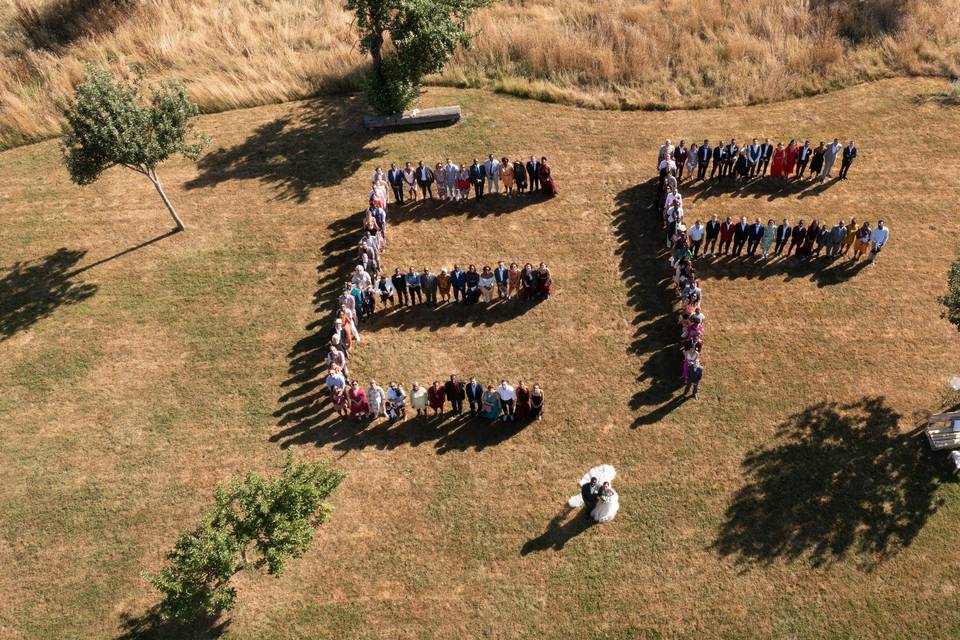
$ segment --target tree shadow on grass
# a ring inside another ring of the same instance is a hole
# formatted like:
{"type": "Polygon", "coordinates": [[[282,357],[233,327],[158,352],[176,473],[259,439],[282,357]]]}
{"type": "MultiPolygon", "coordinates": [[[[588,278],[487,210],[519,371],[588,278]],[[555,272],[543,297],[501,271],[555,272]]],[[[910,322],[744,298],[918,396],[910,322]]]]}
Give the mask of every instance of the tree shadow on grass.
{"type": "Polygon", "coordinates": [[[331,101],[313,100],[302,103],[294,112],[258,127],[247,140],[231,148],[221,148],[205,155],[198,163],[200,175],[184,184],[187,189],[203,188],[234,180],[258,180],[277,189],[277,198],[305,202],[314,188],[333,186],[352,175],[366,162],[383,155],[373,143],[379,134],[368,132],[362,125],[362,106],[357,97],[331,101]]]}
{"type": "Polygon", "coordinates": [[[75,280],[76,275],[85,269],[71,270],[85,256],[86,251],[61,248],[39,260],[18,262],[8,268],[0,280],[0,341],[7,339],[50,315],[60,306],[76,304],[93,296],[99,290],[97,285],[75,280]]]}
{"type": "Polygon", "coordinates": [[[789,560],[807,559],[815,566],[827,566],[854,554],[868,556],[864,565],[868,569],[910,544],[940,504],[934,497],[938,486],[948,478],[944,465],[931,454],[919,430],[905,434],[898,429],[901,416],[888,406],[883,397],[866,397],[848,404],[822,402],[788,418],[778,429],[779,445],[749,453],[742,463],[748,483],[737,492],[727,510],[726,518],[712,547],[722,556],[732,556],[744,562],[769,563],[778,559],[789,560]]]}
{"type": "Polygon", "coordinates": [[[55,0],[44,4],[21,4],[15,8],[13,20],[22,30],[32,48],[46,50],[56,53],[64,50],[82,38],[96,36],[113,31],[138,9],[138,3],[119,0],[55,0]]]}
{"type": "Polygon", "coordinates": [[[138,616],[123,614],[121,619],[122,633],[118,635],[117,640],[211,640],[221,637],[228,629],[232,619],[222,619],[218,617],[206,617],[188,625],[171,621],[166,621],[161,618],[158,607],[154,606],[142,615],[138,616]]]}
{"type": "Polygon", "coordinates": [[[521,548],[520,555],[525,556],[531,553],[550,550],[559,551],[563,549],[567,542],[597,524],[589,515],[588,509],[584,508],[577,509],[573,517],[569,519],[570,513],[575,510],[569,506],[565,506],[548,524],[546,531],[540,535],[527,541],[521,548]]]}

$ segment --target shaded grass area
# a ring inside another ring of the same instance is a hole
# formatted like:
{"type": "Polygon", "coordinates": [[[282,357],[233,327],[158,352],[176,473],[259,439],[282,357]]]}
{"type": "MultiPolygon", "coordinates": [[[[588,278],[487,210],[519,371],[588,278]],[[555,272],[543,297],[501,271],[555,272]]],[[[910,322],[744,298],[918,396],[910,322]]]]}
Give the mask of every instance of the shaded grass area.
{"type": "Polygon", "coordinates": [[[0,343],[0,488],[0,629],[12,637],[223,638],[388,638],[925,637],[953,634],[960,622],[952,608],[929,609],[931,599],[949,601],[960,581],[953,545],[960,491],[914,431],[926,412],[952,402],[943,387],[960,354],[955,331],[940,319],[935,300],[956,247],[942,227],[959,195],[956,159],[928,160],[960,127],[946,109],[913,98],[938,84],[895,81],[795,103],[718,111],[647,113],[590,113],[471,91],[440,90],[430,100],[462,103],[467,117],[454,128],[368,137],[351,113],[353,101],[318,101],[208,116],[201,122],[221,147],[198,167],[177,161],[164,168],[172,196],[190,225],[189,232],[165,237],[166,214],[136,177],[112,171],[99,184],[79,190],[57,167],[57,148],[51,143],[0,154],[0,202],[11,219],[0,238],[8,291],[49,292],[4,308],[11,330],[0,343]],[[556,294],[539,306],[397,310],[367,323],[352,366],[359,379],[432,382],[450,374],[543,383],[547,393],[545,420],[518,428],[442,418],[373,426],[335,420],[321,394],[320,365],[333,298],[350,265],[370,177],[377,163],[481,157],[490,152],[514,156],[549,155],[561,196],[394,209],[386,267],[540,258],[555,272],[556,294]],[[849,180],[819,188],[696,187],[686,192],[688,215],[887,219],[892,240],[877,265],[865,269],[839,261],[701,261],[707,331],[701,401],[680,402],[674,302],[647,169],[662,138],[750,137],[759,130],[786,137],[855,137],[863,153],[849,180]],[[167,626],[155,617],[156,594],[139,572],[155,571],[177,534],[195,521],[217,482],[248,470],[272,468],[286,453],[333,462],[350,474],[312,548],[279,579],[238,579],[238,609],[194,630],[167,626]],[[584,470],[602,461],[615,464],[623,509],[611,525],[594,526],[563,506],[584,470]],[[916,132],[902,140],[904,161],[894,166],[879,154],[893,129],[916,132]]]}

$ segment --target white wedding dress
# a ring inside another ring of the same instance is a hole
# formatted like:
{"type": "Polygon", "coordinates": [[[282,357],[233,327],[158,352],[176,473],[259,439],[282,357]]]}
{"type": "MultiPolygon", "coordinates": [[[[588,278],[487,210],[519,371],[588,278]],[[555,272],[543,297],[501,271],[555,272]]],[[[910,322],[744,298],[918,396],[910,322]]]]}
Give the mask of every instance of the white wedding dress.
{"type": "MultiPolygon", "coordinates": [[[[607,501],[599,500],[590,513],[590,517],[601,523],[609,522],[614,518],[619,509],[619,495],[613,490],[611,485],[612,494],[607,501]]],[[[604,482],[609,482],[612,486],[612,481],[616,475],[615,469],[610,465],[604,464],[590,469],[581,479],[578,483],[581,487],[589,482],[592,477],[597,479],[597,483],[602,486],[604,482]]],[[[573,508],[580,508],[584,505],[582,496],[578,493],[568,499],[568,505],[573,508]]]]}

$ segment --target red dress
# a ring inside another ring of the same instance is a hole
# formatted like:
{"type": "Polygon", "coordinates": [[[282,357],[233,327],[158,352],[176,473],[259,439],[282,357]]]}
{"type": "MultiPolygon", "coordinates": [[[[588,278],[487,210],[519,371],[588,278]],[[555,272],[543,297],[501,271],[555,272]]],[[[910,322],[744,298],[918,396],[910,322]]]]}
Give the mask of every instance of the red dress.
{"type": "Polygon", "coordinates": [[[777,149],[774,153],[772,160],[771,177],[782,177],[785,175],[784,170],[784,163],[786,154],[784,149],[777,149]]]}
{"type": "Polygon", "coordinates": [[[541,164],[539,170],[539,174],[541,185],[541,190],[551,196],[556,196],[558,192],[554,181],[551,176],[551,170],[548,164],[541,164]]]}
{"type": "Polygon", "coordinates": [[[784,175],[789,176],[793,173],[796,163],[797,153],[797,149],[794,145],[786,149],[785,158],[784,175]]]}
{"type": "Polygon", "coordinates": [[[521,420],[529,417],[532,411],[530,392],[528,388],[518,386],[516,390],[516,405],[514,413],[515,420],[521,420]]]}
{"type": "Polygon", "coordinates": [[[348,395],[350,402],[350,415],[353,416],[363,415],[367,413],[369,409],[367,398],[365,391],[362,387],[359,387],[355,390],[351,389],[348,395]]]}
{"type": "Polygon", "coordinates": [[[432,386],[428,388],[428,400],[430,408],[439,410],[443,409],[445,401],[445,391],[443,387],[436,387],[432,386]]]}

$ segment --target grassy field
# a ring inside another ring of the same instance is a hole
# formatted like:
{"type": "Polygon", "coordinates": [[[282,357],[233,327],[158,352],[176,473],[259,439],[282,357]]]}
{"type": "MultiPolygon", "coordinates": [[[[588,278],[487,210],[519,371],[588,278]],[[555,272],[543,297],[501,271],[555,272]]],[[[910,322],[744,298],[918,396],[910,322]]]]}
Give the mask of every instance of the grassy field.
{"type": "MultiPolygon", "coordinates": [[[[460,53],[441,75],[430,79],[430,83],[494,90],[553,102],[614,109],[652,109],[749,104],[805,96],[875,79],[907,75],[960,75],[960,12],[957,0],[755,0],[731,11],[728,0],[688,0],[682,3],[641,0],[500,0],[475,16],[470,25],[478,34],[471,50],[460,53]]],[[[64,101],[90,61],[112,66],[139,65],[150,78],[182,78],[205,113],[355,91],[364,60],[358,51],[349,13],[338,0],[9,0],[0,10],[0,149],[56,134],[64,101]]]]}
{"type": "Polygon", "coordinates": [[[276,469],[289,450],[301,458],[327,460],[349,473],[310,552],[280,578],[242,577],[237,610],[214,634],[235,638],[933,638],[960,634],[960,613],[948,603],[960,587],[955,533],[960,516],[960,490],[914,430],[925,413],[951,403],[944,382],[960,358],[960,342],[935,305],[957,246],[952,233],[960,161],[941,149],[960,134],[957,108],[916,98],[945,88],[934,81],[890,80],[795,102],[720,110],[641,113],[587,111],[474,91],[431,89],[425,104],[461,103],[467,117],[453,128],[372,136],[360,129],[354,99],[313,101],[204,116],[199,127],[214,136],[214,150],[199,166],[173,161],[161,173],[189,231],[164,238],[170,221],[146,180],[118,169],[82,190],[69,184],[53,141],[0,153],[0,257],[0,636],[7,638],[171,638],[179,634],[151,623],[156,594],[139,572],[158,568],[163,554],[209,503],[214,484],[251,469],[276,469]],[[472,422],[417,421],[365,429],[335,421],[315,379],[327,303],[352,254],[368,179],[376,165],[414,159],[471,158],[487,153],[549,155],[561,193],[554,201],[493,199],[459,208],[420,206],[393,212],[387,266],[543,258],[555,272],[556,296],[533,308],[420,309],[382,315],[366,328],[353,369],[362,378],[432,381],[450,373],[540,381],[547,391],[547,417],[519,431],[472,422]],[[688,190],[688,215],[887,219],[892,239],[876,267],[861,269],[790,264],[705,264],[706,374],[699,402],[678,402],[679,356],[660,230],[648,209],[656,144],[666,138],[728,138],[855,138],[862,153],[848,180],[795,191],[762,187],[688,190]],[[587,528],[563,509],[582,471],[601,461],[616,465],[623,509],[612,524],[587,528]]]}

